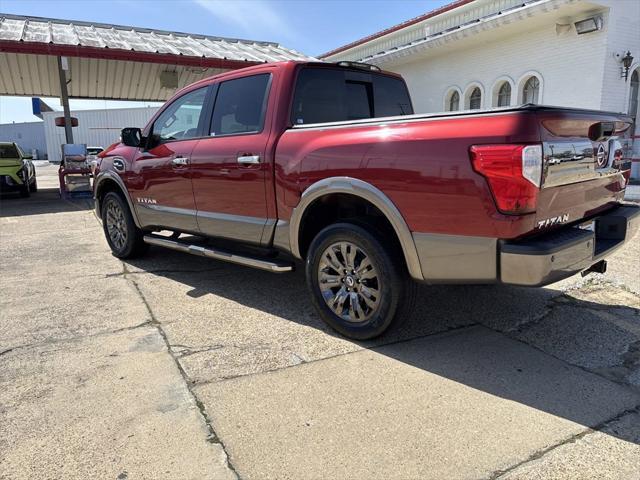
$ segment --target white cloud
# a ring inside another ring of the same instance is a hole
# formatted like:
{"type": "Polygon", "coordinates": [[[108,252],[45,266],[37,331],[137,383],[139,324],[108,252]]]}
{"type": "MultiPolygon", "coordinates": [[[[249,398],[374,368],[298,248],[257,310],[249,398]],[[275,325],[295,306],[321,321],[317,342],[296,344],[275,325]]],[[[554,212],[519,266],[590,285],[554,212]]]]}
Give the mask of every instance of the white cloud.
{"type": "Polygon", "coordinates": [[[293,31],[291,30],[284,17],[277,12],[272,5],[263,0],[193,0],[199,5],[223,22],[234,24],[242,29],[245,34],[252,34],[255,38],[257,33],[266,32],[269,34],[277,34],[289,38],[293,37],[293,31]]]}

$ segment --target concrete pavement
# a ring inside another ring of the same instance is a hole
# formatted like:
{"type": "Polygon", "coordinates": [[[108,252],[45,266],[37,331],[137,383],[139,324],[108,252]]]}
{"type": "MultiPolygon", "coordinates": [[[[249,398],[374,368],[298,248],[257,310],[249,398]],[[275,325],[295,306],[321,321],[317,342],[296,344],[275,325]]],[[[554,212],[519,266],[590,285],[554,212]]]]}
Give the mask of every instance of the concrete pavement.
{"type": "Polygon", "coordinates": [[[39,169],[40,192],[28,200],[3,197],[0,204],[0,252],[2,259],[0,310],[0,478],[355,478],[638,478],[640,451],[640,238],[636,239],[611,259],[608,275],[573,278],[542,290],[491,286],[421,287],[417,309],[398,331],[371,342],[350,342],[328,330],[315,314],[307,297],[302,274],[276,275],[159,249],[136,261],[122,262],[112,257],[88,202],[62,202],[53,189],[52,167],[39,169]]]}

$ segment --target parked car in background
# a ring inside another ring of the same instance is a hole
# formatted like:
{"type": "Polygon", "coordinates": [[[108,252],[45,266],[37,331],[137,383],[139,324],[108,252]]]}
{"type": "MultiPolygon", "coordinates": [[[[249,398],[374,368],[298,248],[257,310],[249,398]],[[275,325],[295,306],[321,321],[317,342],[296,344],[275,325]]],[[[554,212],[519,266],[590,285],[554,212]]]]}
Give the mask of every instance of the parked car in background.
{"type": "Polygon", "coordinates": [[[87,162],[93,172],[100,161],[99,154],[104,151],[104,147],[94,146],[87,146],[86,150],[87,156],[87,162]]]}
{"type": "Polygon", "coordinates": [[[145,129],[123,129],[120,143],[103,152],[95,183],[96,208],[113,254],[122,259],[139,255],[150,244],[275,272],[292,271],[295,258],[304,260],[311,300],[322,318],[336,330],[353,339],[373,338],[405,318],[415,296],[415,280],[433,284],[498,283],[527,286],[547,285],[580,272],[605,271],[605,258],[631,238],[640,223],[640,207],[622,204],[631,164],[628,146],[633,118],[619,113],[530,105],[497,109],[414,115],[406,84],[399,75],[379,71],[375,66],[350,63],[288,62],[256,66],[206,79],[179,91],[151,120],[145,129]]]}
{"type": "Polygon", "coordinates": [[[88,159],[92,159],[97,158],[97,157],[104,149],[103,147],[93,146],[87,146],[86,150],[88,159]]]}
{"type": "Polygon", "coordinates": [[[0,189],[2,192],[9,191],[18,191],[22,197],[29,197],[31,193],[37,191],[37,181],[35,169],[32,160],[32,156],[24,153],[17,143],[11,142],[0,142],[0,189]]]}

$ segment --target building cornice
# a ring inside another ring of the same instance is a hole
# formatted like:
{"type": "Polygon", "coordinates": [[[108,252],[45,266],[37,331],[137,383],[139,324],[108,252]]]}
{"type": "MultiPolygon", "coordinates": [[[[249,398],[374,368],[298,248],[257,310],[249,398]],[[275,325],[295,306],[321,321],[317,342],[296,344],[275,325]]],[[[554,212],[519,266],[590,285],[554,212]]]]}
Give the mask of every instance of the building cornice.
{"type": "MultiPolygon", "coordinates": [[[[487,14],[482,17],[473,19],[446,29],[428,34],[421,38],[413,40],[407,43],[396,45],[371,55],[365,55],[357,58],[349,57],[349,50],[344,50],[341,55],[327,60],[339,60],[346,59],[376,64],[387,63],[417,52],[422,52],[467,38],[473,35],[505,25],[530,18],[539,14],[557,10],[565,5],[578,3],[582,0],[526,0],[513,7],[487,14]]],[[[400,35],[403,30],[397,30],[394,35],[400,35]]],[[[366,44],[361,43],[356,46],[361,47],[366,44]]]]}
{"type": "Polygon", "coordinates": [[[376,39],[389,35],[395,32],[406,28],[463,6],[475,1],[477,0],[458,0],[434,10],[383,30],[362,38],[343,46],[336,48],[317,57],[323,59],[351,49],[369,42],[376,39]]]}

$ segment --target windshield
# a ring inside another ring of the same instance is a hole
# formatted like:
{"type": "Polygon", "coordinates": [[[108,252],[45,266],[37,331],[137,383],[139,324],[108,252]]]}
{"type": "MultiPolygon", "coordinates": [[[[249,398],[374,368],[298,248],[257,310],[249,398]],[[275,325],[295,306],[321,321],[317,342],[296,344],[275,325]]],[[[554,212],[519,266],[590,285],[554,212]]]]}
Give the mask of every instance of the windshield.
{"type": "Polygon", "coordinates": [[[6,144],[4,145],[0,145],[0,158],[3,159],[16,159],[20,158],[20,156],[14,144],[6,144]]]}
{"type": "Polygon", "coordinates": [[[412,114],[413,110],[407,87],[402,79],[380,73],[366,72],[342,68],[306,67],[301,70],[297,80],[291,117],[293,125],[354,120],[412,114]]]}

